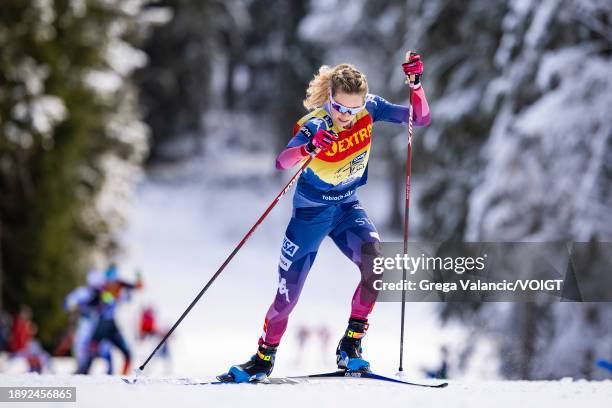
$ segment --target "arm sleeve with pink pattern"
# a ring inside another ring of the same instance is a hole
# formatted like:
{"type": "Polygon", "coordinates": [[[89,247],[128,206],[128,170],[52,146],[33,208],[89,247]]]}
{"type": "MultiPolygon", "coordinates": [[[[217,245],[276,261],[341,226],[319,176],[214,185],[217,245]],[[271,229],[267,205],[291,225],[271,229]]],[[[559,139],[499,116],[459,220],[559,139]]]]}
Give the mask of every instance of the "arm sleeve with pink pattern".
{"type": "Polygon", "coordinates": [[[300,161],[304,157],[309,154],[305,150],[305,144],[297,146],[285,148],[276,158],[276,169],[287,169],[292,167],[300,161]]]}
{"type": "MultiPolygon", "coordinates": [[[[368,94],[366,98],[366,107],[372,116],[374,122],[378,121],[382,121],[394,123],[406,124],[408,121],[409,107],[391,103],[381,97],[376,95],[368,94]]],[[[414,126],[427,126],[430,122],[430,113],[428,104],[425,93],[422,86],[413,92],[413,121],[414,126]]]]}

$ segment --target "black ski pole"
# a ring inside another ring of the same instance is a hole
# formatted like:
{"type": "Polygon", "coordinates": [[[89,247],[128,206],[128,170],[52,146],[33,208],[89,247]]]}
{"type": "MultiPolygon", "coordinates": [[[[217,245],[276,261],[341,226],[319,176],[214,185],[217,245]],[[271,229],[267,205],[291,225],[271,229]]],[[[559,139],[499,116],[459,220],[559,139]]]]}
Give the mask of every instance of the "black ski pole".
{"type": "Polygon", "coordinates": [[[216,272],[210,279],[187,308],[162,339],[158,345],[139,368],[141,373],[152,358],[191,310],[221,273],[252,234],[255,230],[266,217],[278,202],[289,190],[301,174],[311,162],[313,156],[311,156],[301,165],[300,169],[296,172],[283,189],[276,197],[261,216],[246,234],[234,249],[216,272]]]}

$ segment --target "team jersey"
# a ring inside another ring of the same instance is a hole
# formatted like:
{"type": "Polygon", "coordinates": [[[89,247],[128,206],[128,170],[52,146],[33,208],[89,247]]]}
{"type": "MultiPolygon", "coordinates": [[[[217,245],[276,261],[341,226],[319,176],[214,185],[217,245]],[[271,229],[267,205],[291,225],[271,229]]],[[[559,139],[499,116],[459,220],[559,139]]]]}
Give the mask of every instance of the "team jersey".
{"type": "Polygon", "coordinates": [[[373,123],[379,121],[398,123],[407,123],[409,108],[405,106],[393,104],[379,96],[367,94],[365,108],[355,116],[355,124],[349,129],[340,128],[333,123],[330,113],[330,108],[328,104],[309,113],[297,121],[294,127],[293,136],[287,147],[293,147],[305,144],[321,129],[335,132],[339,137],[328,150],[317,154],[299,178],[296,190],[296,199],[313,204],[335,204],[355,200],[354,194],[357,188],[367,182],[369,160],[373,123]]]}

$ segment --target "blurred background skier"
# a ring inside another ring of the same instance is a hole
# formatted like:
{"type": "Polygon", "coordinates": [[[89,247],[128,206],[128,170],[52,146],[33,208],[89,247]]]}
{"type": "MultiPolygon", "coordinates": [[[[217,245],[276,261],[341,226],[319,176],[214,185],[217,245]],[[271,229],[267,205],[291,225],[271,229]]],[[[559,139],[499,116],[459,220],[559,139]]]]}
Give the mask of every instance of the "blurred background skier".
{"type": "Polygon", "coordinates": [[[104,342],[107,341],[119,349],[124,358],[124,362],[121,372],[123,374],[128,374],[131,363],[131,352],[125,339],[115,321],[115,312],[119,302],[129,300],[131,290],[140,289],[143,285],[140,273],[137,273],[137,277],[134,283],[125,281],[119,278],[116,264],[111,263],[105,273],[105,283],[103,289],[99,294],[97,305],[99,315],[98,320],[89,343],[89,351],[83,367],[83,372],[88,372],[91,366],[94,356],[101,352],[101,348],[105,347],[104,342]]]}
{"type": "MultiPolygon", "coordinates": [[[[107,373],[112,374],[113,370],[110,343],[105,341],[100,343],[96,349],[92,350],[90,345],[93,333],[99,321],[101,293],[102,293],[106,284],[106,278],[103,271],[91,270],[87,276],[87,285],[78,287],[68,294],[65,301],[65,309],[70,315],[71,324],[75,325],[72,346],[73,355],[77,363],[76,374],[87,374],[90,368],[91,362],[95,357],[100,357],[106,361],[107,365],[107,373]]],[[[62,352],[58,350],[58,355],[62,352]]]]}
{"type": "Polygon", "coordinates": [[[296,355],[295,365],[299,367],[302,362],[302,358],[305,351],[306,344],[312,333],[311,329],[305,324],[301,324],[298,328],[296,335],[297,345],[298,343],[298,349],[296,355]]]}
{"type": "MultiPolygon", "coordinates": [[[[297,121],[293,130],[293,137],[277,158],[276,165],[277,169],[288,169],[312,156],[312,161],[299,178],[294,196],[292,216],[283,239],[278,270],[279,282],[276,296],[266,315],[262,334],[259,340],[257,352],[245,363],[232,366],[228,373],[219,376],[220,380],[241,382],[265,380],[273,370],[277,349],[287,326],[289,316],[296,304],[309,271],[314,261],[320,244],[329,235],[341,251],[358,266],[361,272],[361,279],[354,294],[347,328],[337,347],[336,358],[338,368],[357,371],[369,369],[369,363],[362,358],[361,341],[368,328],[368,318],[377,297],[372,287],[372,261],[379,253],[380,236],[355,194],[357,188],[366,183],[373,123],[379,121],[404,124],[408,122],[409,108],[391,103],[380,97],[369,93],[366,76],[350,64],[341,64],[334,67],[322,66],[307,88],[304,105],[310,112],[297,121]]],[[[415,126],[426,126],[430,120],[429,108],[420,80],[424,68],[419,54],[412,54],[409,60],[402,66],[405,74],[415,80],[409,84],[413,89],[413,122],[415,126]]]]}
{"type": "Polygon", "coordinates": [[[448,364],[449,354],[447,345],[440,348],[440,362],[437,368],[423,368],[423,372],[428,378],[443,379],[448,379],[448,364]]]}

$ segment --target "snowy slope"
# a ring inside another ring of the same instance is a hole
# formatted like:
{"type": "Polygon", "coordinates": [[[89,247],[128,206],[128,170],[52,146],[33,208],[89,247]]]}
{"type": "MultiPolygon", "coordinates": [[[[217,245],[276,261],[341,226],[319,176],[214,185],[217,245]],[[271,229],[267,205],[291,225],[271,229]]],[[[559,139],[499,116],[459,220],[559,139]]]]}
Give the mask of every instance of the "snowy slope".
{"type": "MultiPolygon", "coordinates": [[[[446,389],[425,389],[365,380],[318,380],[308,384],[292,385],[222,385],[188,386],[166,384],[126,385],[118,377],[96,376],[47,376],[27,375],[9,376],[0,374],[0,385],[9,386],[75,386],[77,390],[77,407],[138,406],[152,408],[173,406],[188,407],[238,407],[242,406],[257,407],[324,407],[344,405],[354,406],[435,407],[504,407],[540,408],[546,406],[558,408],[582,406],[607,406],[612,398],[612,381],[592,382],[567,380],[547,382],[452,381],[446,389]]],[[[75,403],[54,403],[54,407],[74,407],[75,403]]],[[[10,404],[2,403],[3,407],[22,406],[17,403],[10,404]]]]}

